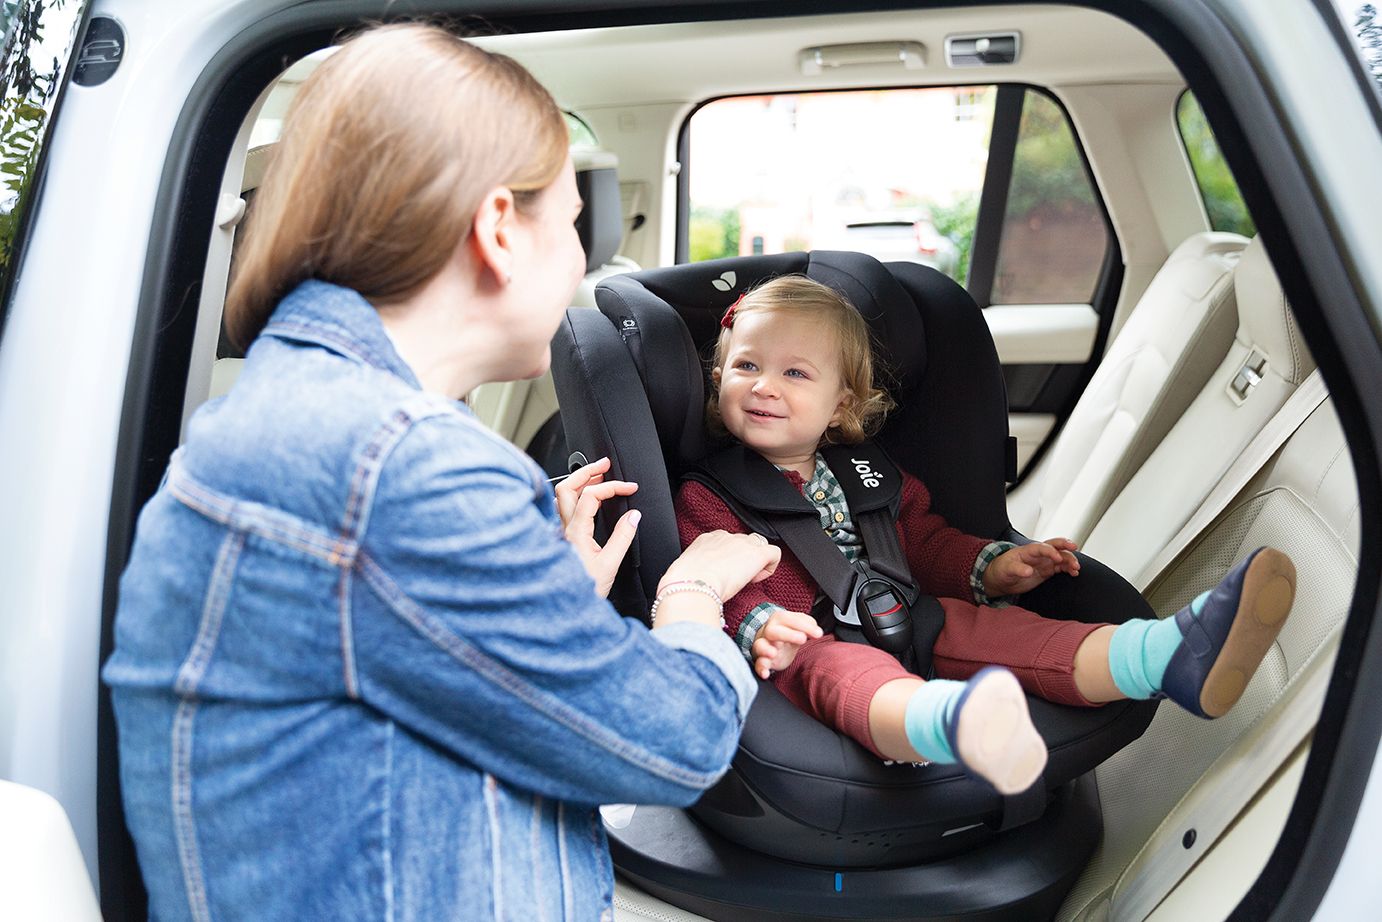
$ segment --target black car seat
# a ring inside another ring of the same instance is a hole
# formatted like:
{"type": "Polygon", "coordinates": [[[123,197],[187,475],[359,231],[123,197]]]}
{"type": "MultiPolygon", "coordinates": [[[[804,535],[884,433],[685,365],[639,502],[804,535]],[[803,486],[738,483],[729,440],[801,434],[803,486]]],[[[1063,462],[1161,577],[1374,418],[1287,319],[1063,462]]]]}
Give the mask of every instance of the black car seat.
{"type": "MultiPolygon", "coordinates": [[[[841,894],[846,868],[851,882],[873,875],[882,885],[850,909],[876,918],[918,918],[1001,909],[999,917],[1032,918],[1053,910],[1099,839],[1098,799],[1085,773],[1142,733],[1155,711],[1154,702],[1124,702],[1081,710],[1031,698],[1032,717],[1052,753],[1043,777],[1029,792],[1005,798],[954,766],[889,764],[795,708],[769,684],[761,683],[730,772],[692,808],[694,823],[679,812],[642,808],[625,828],[609,830],[619,869],[667,901],[701,912],[737,903],[736,919],[759,898],[762,912],[792,911],[794,887],[801,890],[797,912],[817,914],[810,874],[827,868],[841,894]],[[748,879],[765,877],[776,882],[766,893],[748,879]],[[1048,832],[1063,840],[1032,848],[1048,832]],[[930,900],[924,915],[915,898],[930,900]]],[[[980,311],[963,288],[933,269],[910,263],[884,264],[858,253],[819,251],[719,260],[623,275],[603,281],[596,291],[598,311],[570,311],[553,343],[553,369],[573,465],[608,454],[612,477],[637,481],[641,488],[628,500],[607,504],[598,527],[601,534],[630,505],[644,514],[637,538],[609,597],[623,614],[644,620],[660,574],[680,552],[671,499],[683,474],[712,447],[704,430],[705,362],[723,312],[743,291],[771,277],[799,272],[842,291],[870,324],[885,384],[898,404],[877,438],[895,460],[928,484],[936,511],[970,534],[1023,541],[1006,519],[1005,484],[1011,462],[1005,390],[997,355],[980,311]]],[[[1083,558],[1080,577],[1057,577],[1022,598],[1024,605],[1044,614],[1090,622],[1152,616],[1141,596],[1124,580],[1092,559],[1083,558]]]]}

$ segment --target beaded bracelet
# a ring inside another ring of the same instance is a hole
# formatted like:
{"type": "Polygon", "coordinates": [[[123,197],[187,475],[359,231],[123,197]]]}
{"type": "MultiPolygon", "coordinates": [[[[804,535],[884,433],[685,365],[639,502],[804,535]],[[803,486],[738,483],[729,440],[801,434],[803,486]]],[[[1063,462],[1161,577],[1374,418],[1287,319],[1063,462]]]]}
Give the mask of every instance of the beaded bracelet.
{"type": "Polygon", "coordinates": [[[676,581],[668,584],[659,590],[650,609],[650,624],[655,627],[658,609],[664,597],[668,595],[680,592],[699,592],[707,595],[713,599],[720,611],[720,617],[721,627],[724,627],[723,602],[718,592],[709,584],[702,580],[695,579],[676,581]]]}

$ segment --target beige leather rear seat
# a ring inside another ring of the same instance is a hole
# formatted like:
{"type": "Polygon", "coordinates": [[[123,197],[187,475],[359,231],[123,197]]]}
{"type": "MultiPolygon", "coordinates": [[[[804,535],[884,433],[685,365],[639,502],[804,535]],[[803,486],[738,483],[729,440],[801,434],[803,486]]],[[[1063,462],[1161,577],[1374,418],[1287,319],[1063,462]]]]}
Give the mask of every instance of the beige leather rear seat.
{"type": "Polygon", "coordinates": [[[1009,496],[1009,515],[1016,529],[1037,539],[1061,535],[1082,543],[1100,516],[1161,441],[1223,359],[1233,341],[1237,318],[1231,274],[1248,239],[1232,233],[1204,232],[1186,239],[1175,249],[1153,279],[1106,354],[1047,456],[1009,496]]]}
{"type": "MultiPolygon", "coordinates": [[[[1101,845],[1057,915],[1059,920],[1141,920],[1149,916],[1179,881],[1185,893],[1196,887],[1196,918],[1217,917],[1202,901],[1207,898],[1226,915],[1251,885],[1274,848],[1294,794],[1323,687],[1315,681],[1328,673],[1357,576],[1359,509],[1356,482],[1338,418],[1327,399],[1189,548],[1149,586],[1148,599],[1160,617],[1168,616],[1217,582],[1232,565],[1258,546],[1271,545],[1291,554],[1298,571],[1297,599],[1288,623],[1234,711],[1218,721],[1203,721],[1173,707],[1163,706],[1144,735],[1096,770],[1106,828],[1101,845]]],[[[1098,524],[1086,545],[1091,553],[1133,578],[1180,528],[1248,442],[1314,367],[1260,243],[1247,249],[1235,274],[1240,325],[1232,350],[1201,393],[1098,524]],[[1245,363],[1257,368],[1262,359],[1258,383],[1240,373],[1245,363]]],[[[1174,897],[1154,917],[1176,918],[1174,897]]]]}

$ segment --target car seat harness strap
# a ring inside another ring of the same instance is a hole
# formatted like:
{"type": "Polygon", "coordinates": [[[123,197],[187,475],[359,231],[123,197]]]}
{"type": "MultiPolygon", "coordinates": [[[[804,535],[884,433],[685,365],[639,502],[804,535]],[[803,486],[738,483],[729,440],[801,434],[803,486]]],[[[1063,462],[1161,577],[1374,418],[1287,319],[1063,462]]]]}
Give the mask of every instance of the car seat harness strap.
{"type": "Polygon", "coordinates": [[[853,445],[824,447],[820,452],[841,486],[864,546],[865,558],[852,564],[821,527],[818,512],[773,465],[754,452],[737,443],[712,454],[687,476],[713,490],[749,528],[782,543],[794,554],[819,585],[823,595],[810,612],[822,626],[844,641],[869,643],[898,657],[911,671],[929,678],[934,640],[943,625],[943,611],[934,599],[922,596],[909,571],[895,524],[901,501],[901,471],[878,444],[868,441],[853,445]]]}

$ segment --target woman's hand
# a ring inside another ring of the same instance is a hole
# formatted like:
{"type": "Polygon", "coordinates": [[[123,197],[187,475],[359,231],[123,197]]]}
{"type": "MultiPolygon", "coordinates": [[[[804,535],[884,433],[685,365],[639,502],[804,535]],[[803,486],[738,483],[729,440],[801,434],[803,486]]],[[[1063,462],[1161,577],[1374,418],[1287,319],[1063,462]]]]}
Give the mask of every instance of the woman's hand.
{"type": "Polygon", "coordinates": [[[777,608],[758,632],[752,645],[753,671],[766,681],[772,672],[779,672],[790,666],[798,650],[810,639],[819,638],[824,631],[811,615],[777,608]]]}
{"type": "Polygon", "coordinates": [[[780,560],[781,550],[759,534],[734,534],[718,530],[700,534],[669,567],[659,584],[659,589],[671,582],[700,579],[715,588],[722,600],[727,601],[739,592],[745,585],[765,579],[774,572],[780,560]]]}
{"type": "Polygon", "coordinates": [[[602,598],[607,596],[619,567],[633,540],[641,514],[636,510],[631,510],[620,517],[605,545],[601,547],[594,539],[594,518],[603,502],[615,496],[628,496],[638,489],[637,483],[603,479],[610,466],[609,458],[605,457],[577,469],[555,487],[557,509],[564,527],[564,534],[596,585],[596,591],[602,598]]]}
{"type": "Polygon", "coordinates": [[[985,594],[992,598],[1008,595],[1016,595],[1031,590],[1056,573],[1061,572],[1074,576],[1078,576],[1080,565],[1073,552],[1079,547],[1067,538],[1054,538],[1044,542],[1034,542],[1012,548],[993,560],[984,571],[983,579],[985,594]]]}

